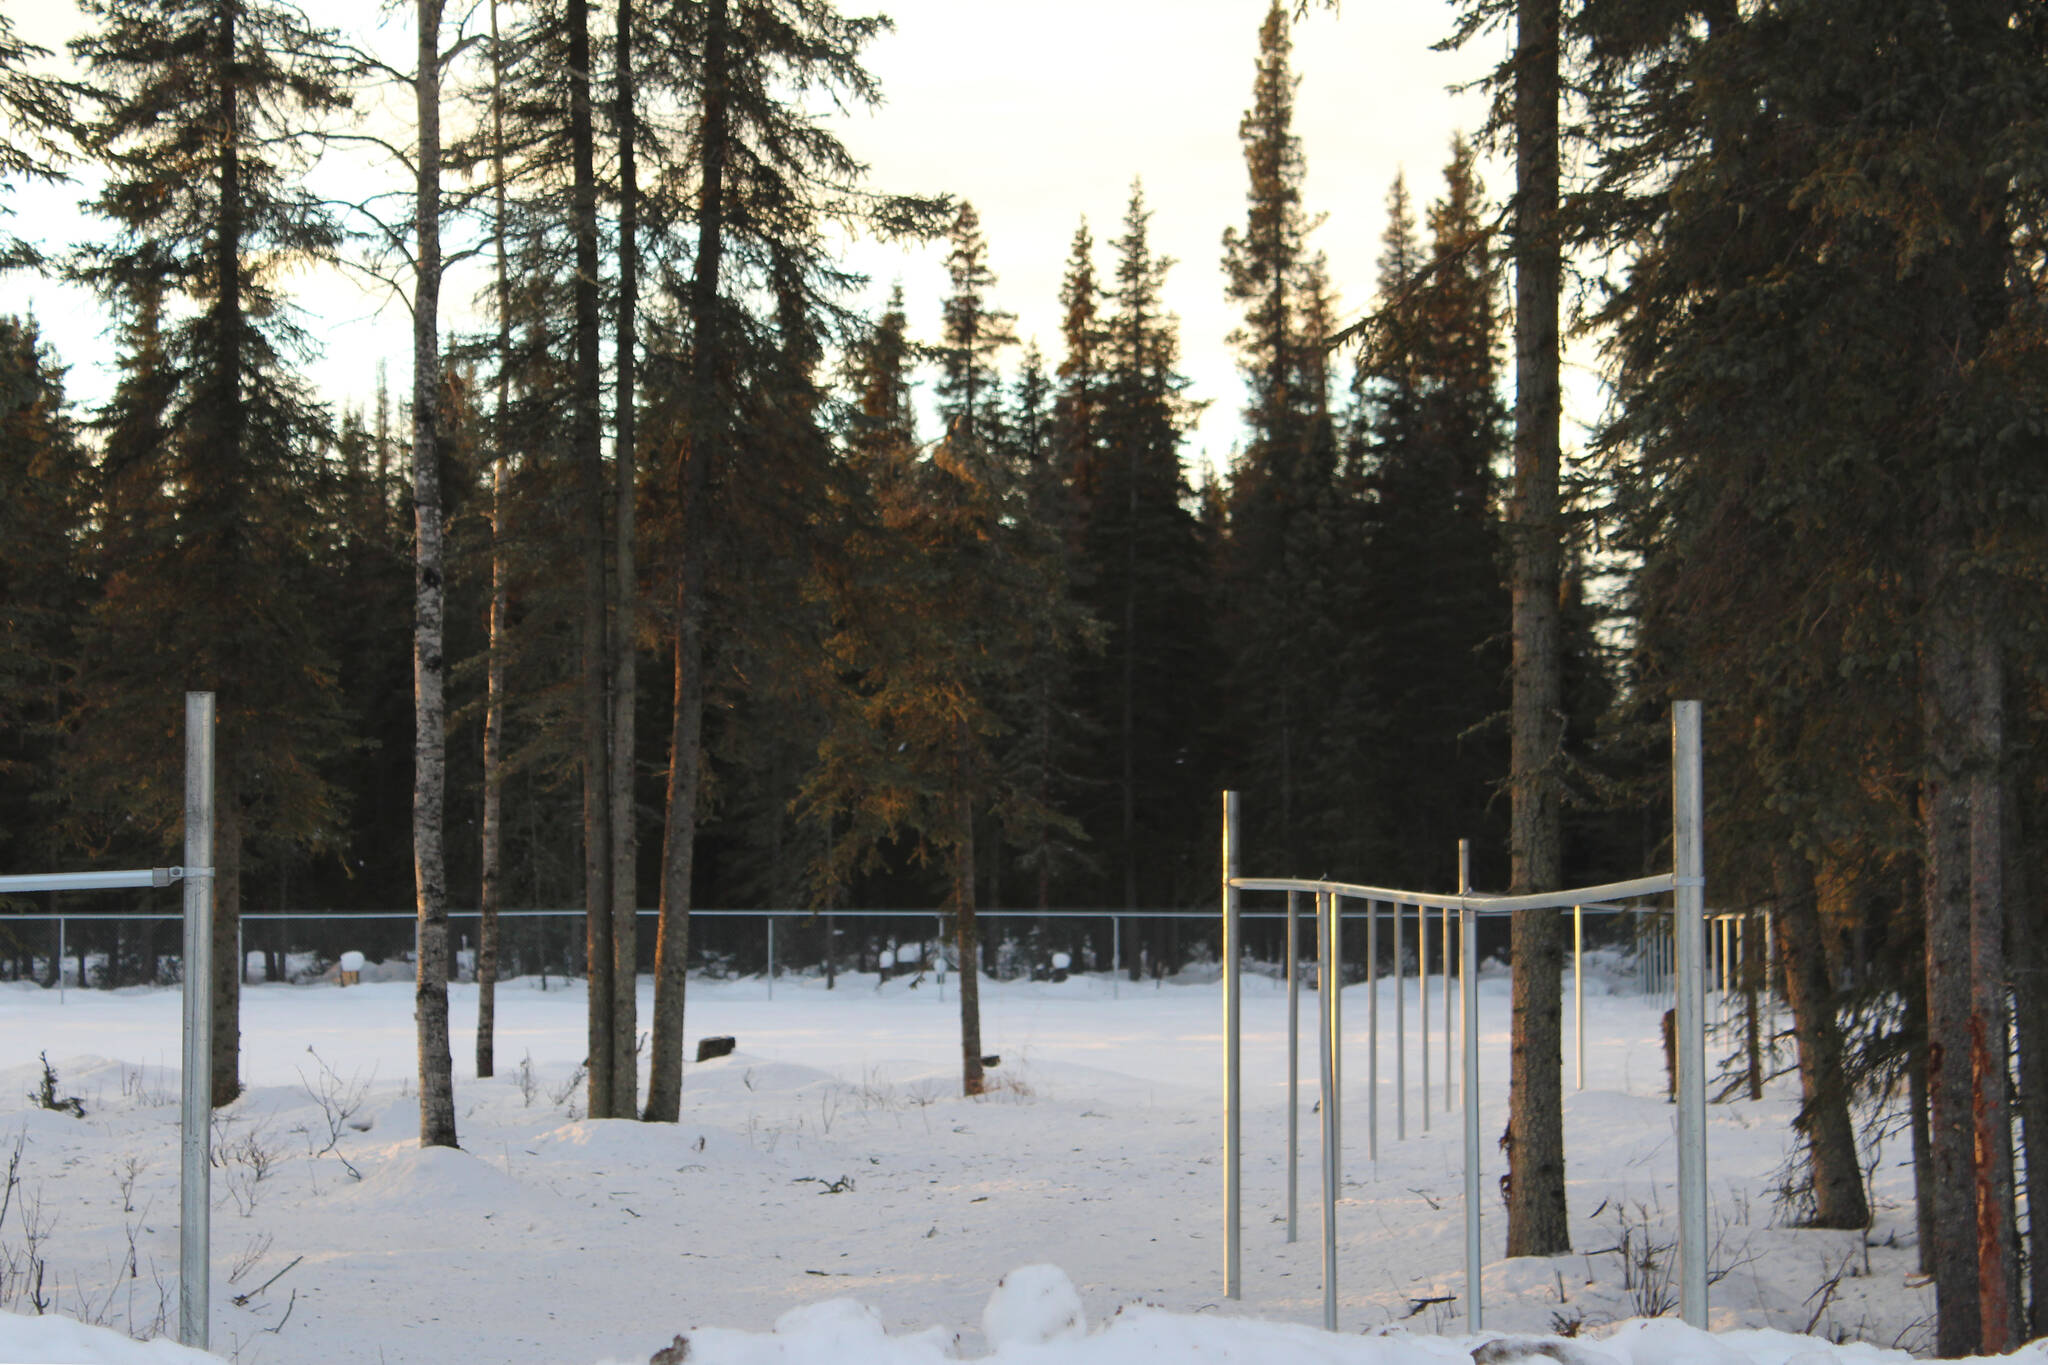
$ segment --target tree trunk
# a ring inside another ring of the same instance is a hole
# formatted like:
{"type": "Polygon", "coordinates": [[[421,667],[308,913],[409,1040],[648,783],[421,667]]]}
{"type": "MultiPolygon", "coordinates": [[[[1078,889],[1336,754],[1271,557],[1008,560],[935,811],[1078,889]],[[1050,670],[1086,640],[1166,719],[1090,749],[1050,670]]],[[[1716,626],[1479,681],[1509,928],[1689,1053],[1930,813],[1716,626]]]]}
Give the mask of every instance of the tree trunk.
{"type": "MultiPolygon", "coordinates": [[[[2039,933],[2014,933],[2011,938],[2014,955],[2012,970],[2018,1057],[2019,1100],[2029,1210],[2043,1210],[2043,1216],[2029,1218],[2027,1245],[2028,1300],[2027,1336],[2034,1339],[2048,1334],[2048,945],[2039,933]]],[[[2017,800],[2006,802],[2008,869],[2006,888],[2008,903],[2019,910],[2015,923],[2031,903],[2031,889],[2024,882],[2025,861],[2016,854],[2024,846],[2017,800]]]]}
{"type": "Polygon", "coordinates": [[[2004,874],[2005,834],[2003,778],[2004,667],[2001,648],[1981,608],[1974,618],[1969,664],[1975,700],[1969,728],[1969,851],[1970,1057],[1980,1324],[1979,1354],[1999,1355],[2021,1343],[2021,1312],[2009,1083],[2009,1021],[2006,997],[2004,874]]]}
{"type": "Polygon", "coordinates": [[[1759,997],[1766,951],[1762,931],[1764,920],[1753,912],[1746,916],[1740,965],[1745,1015],[1745,1054],[1748,1096],[1751,1101],[1760,1101],[1763,1096],[1763,1072],[1759,997]]]}
{"type": "Polygon", "coordinates": [[[613,907],[608,883],[611,857],[610,813],[606,561],[604,521],[605,478],[600,433],[601,368],[598,287],[599,270],[588,0],[567,0],[572,186],[572,221],[575,260],[571,445],[579,476],[577,501],[583,574],[580,626],[581,673],[578,705],[582,722],[583,832],[586,928],[588,1112],[591,1118],[614,1118],[614,984],[613,907]]]}
{"type": "MultiPolygon", "coordinates": [[[[1512,550],[1511,881],[1518,894],[1556,889],[1561,877],[1561,809],[1556,766],[1562,741],[1562,690],[1558,599],[1562,564],[1558,482],[1560,408],[1558,330],[1561,267],[1556,220],[1558,188],[1559,0],[1518,0],[1513,108],[1516,152],[1515,299],[1515,494],[1509,533],[1512,550]]],[[[1555,911],[1522,911],[1512,917],[1513,1017],[1509,1134],[1510,1189],[1507,1255],[1553,1255],[1569,1251],[1561,1109],[1562,920],[1555,911]]]]}
{"type": "Polygon", "coordinates": [[[637,472],[636,451],[637,261],[638,206],[634,137],[634,86],[631,43],[634,8],[631,0],[618,0],[615,44],[616,124],[621,202],[619,226],[619,289],[616,345],[615,462],[615,561],[613,627],[609,820],[611,839],[610,891],[611,895],[614,991],[611,1023],[614,1113],[630,1118],[637,1110],[637,822],[635,812],[637,577],[635,547],[637,472]]]}
{"type": "Polygon", "coordinates": [[[483,794],[477,973],[478,993],[476,1072],[479,1079],[494,1076],[495,1007],[501,899],[503,757],[509,581],[507,547],[509,409],[510,321],[507,194],[504,149],[504,98],[497,0],[491,2],[493,228],[497,325],[495,455],[493,460],[490,522],[492,591],[487,626],[487,691],[482,750],[483,794]]]}
{"type": "Polygon", "coordinates": [[[242,1091],[239,1079],[240,907],[243,819],[240,804],[239,756],[234,745],[219,743],[221,759],[216,766],[215,863],[213,934],[214,986],[212,1012],[211,1104],[215,1109],[232,1104],[242,1091]]]}
{"type": "Polygon", "coordinates": [[[675,668],[649,1090],[645,1117],[652,1121],[678,1122],[682,1076],[685,978],[705,690],[704,639],[710,469],[723,456],[725,432],[715,381],[726,359],[718,331],[718,284],[724,244],[724,178],[729,147],[728,16],[726,0],[708,0],[704,17],[704,89],[700,122],[696,259],[687,300],[691,336],[687,430],[676,469],[681,526],[677,574],[675,668]]]}
{"type": "Polygon", "coordinates": [[[440,132],[439,128],[441,0],[417,0],[418,43],[415,82],[418,127],[412,474],[415,521],[416,619],[414,643],[415,743],[413,826],[418,932],[416,1003],[421,1146],[457,1146],[452,1081],[448,1002],[449,952],[444,845],[445,762],[443,537],[439,461],[440,360],[438,334],[438,299],[442,270],[440,239],[440,132]]]}
{"type": "Polygon", "coordinates": [[[1786,843],[1772,849],[1772,869],[1775,886],[1775,918],[1798,1051],[1803,1106],[1795,1122],[1807,1140],[1814,1208],[1813,1227],[1861,1230],[1871,1219],[1855,1142],[1841,1036],[1836,1017],[1830,969],[1818,912],[1812,865],[1786,843]]]}
{"type": "Polygon", "coordinates": [[[1928,594],[1921,663],[1923,774],[1921,798],[1924,839],[1926,1058],[1929,1107],[1933,1244],[1930,1260],[1936,1288],[1938,1356],[1951,1358],[1975,1354],[1982,1334],[1978,1275],[1970,1059],[1970,821],[1965,749],[1970,695],[1966,618],[1954,602],[1952,538],[1957,519],[1948,494],[1942,494],[1930,520],[1928,594]]]}
{"type": "Polygon", "coordinates": [[[956,823],[960,839],[954,851],[953,908],[955,915],[956,955],[959,965],[958,995],[960,1014],[964,1096],[982,1095],[984,1088],[978,994],[979,971],[978,938],[975,912],[973,811],[969,786],[963,775],[956,792],[956,823]]]}

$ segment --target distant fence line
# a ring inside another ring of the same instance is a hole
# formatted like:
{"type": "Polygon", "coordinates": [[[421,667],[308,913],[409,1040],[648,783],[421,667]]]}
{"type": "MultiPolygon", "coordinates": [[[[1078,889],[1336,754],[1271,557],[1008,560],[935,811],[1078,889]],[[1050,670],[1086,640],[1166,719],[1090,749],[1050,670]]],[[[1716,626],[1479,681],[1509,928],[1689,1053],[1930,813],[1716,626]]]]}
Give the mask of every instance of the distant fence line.
{"type": "MultiPolygon", "coordinates": [[[[907,970],[951,960],[950,923],[943,911],[902,908],[843,910],[693,908],[690,970],[718,977],[907,970]]],[[[1057,971],[1108,973],[1137,979],[1170,976],[1192,963],[1216,962],[1221,923],[1214,909],[1004,909],[980,909],[983,973],[998,979],[1048,976],[1057,971]]],[[[180,973],[175,911],[0,912],[0,979],[100,987],[173,982],[180,973]]],[[[310,953],[329,963],[351,949],[378,960],[407,956],[414,948],[413,911],[309,909],[242,913],[244,980],[288,980],[288,955],[310,953]]],[[[583,974],[585,911],[564,908],[500,910],[500,975],[583,974]]],[[[1668,925],[1653,911],[1607,910],[1587,917],[1608,922],[1604,940],[1633,947],[1636,988],[1646,995],[1670,995],[1668,925]]],[[[1251,960],[1279,965],[1285,958],[1285,909],[1277,904],[1240,910],[1251,960]]],[[[465,976],[472,975],[478,909],[449,910],[465,976]]],[[[640,961],[652,963],[658,910],[639,910],[640,961]]],[[[1503,922],[1481,942],[1484,955],[1506,948],[1507,926],[1503,922]]],[[[1365,979],[1362,953],[1344,954],[1345,979],[1365,979]]],[[[1346,937],[1364,933],[1362,907],[1346,917],[1346,937]]]]}

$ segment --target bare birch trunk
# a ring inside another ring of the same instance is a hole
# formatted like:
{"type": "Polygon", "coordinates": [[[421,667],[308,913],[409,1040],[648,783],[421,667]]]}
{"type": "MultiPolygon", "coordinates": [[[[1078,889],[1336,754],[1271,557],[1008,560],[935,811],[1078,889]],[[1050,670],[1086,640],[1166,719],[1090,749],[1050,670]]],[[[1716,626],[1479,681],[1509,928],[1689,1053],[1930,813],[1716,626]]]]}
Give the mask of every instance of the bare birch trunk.
{"type": "MultiPolygon", "coordinates": [[[[1518,0],[1514,106],[1517,184],[1515,237],[1515,491],[1510,532],[1512,550],[1511,877],[1514,892],[1555,890],[1562,876],[1561,807],[1556,766],[1563,737],[1559,597],[1562,563],[1559,488],[1560,397],[1558,324],[1561,268],[1556,221],[1558,188],[1559,0],[1518,0]]],[[[1569,1251],[1562,1122],[1561,1047],[1563,927],[1553,911],[1523,911],[1512,917],[1513,1009],[1509,1135],[1508,1256],[1551,1255],[1569,1251]]]]}
{"type": "Polygon", "coordinates": [[[418,126],[412,478],[415,516],[416,614],[414,649],[415,717],[414,853],[418,923],[416,994],[421,1146],[457,1146],[448,1015],[449,940],[446,901],[444,835],[445,764],[443,536],[438,461],[440,378],[438,299],[442,269],[440,238],[440,36],[443,0],[417,0],[418,43],[415,82],[418,126]]]}
{"type": "Polygon", "coordinates": [[[506,632],[509,614],[507,546],[509,408],[510,318],[502,54],[497,0],[490,5],[492,154],[496,317],[496,457],[493,461],[490,523],[492,590],[487,626],[487,692],[483,739],[483,795],[477,972],[478,994],[476,1073],[480,1079],[494,1076],[495,986],[497,982],[501,896],[503,764],[506,632]]]}

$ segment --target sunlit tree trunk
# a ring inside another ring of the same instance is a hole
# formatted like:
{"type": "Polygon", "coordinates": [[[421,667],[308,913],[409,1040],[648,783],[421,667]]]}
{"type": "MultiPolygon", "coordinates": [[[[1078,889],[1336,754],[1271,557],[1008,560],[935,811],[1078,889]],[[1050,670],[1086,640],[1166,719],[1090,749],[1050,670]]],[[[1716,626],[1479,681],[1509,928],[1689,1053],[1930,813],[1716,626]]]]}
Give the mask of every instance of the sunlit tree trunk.
{"type": "Polygon", "coordinates": [[[441,400],[438,301],[442,270],[440,238],[440,37],[443,0],[417,0],[418,41],[415,86],[418,123],[412,471],[415,519],[416,615],[414,649],[415,717],[414,854],[418,928],[416,1003],[421,1145],[453,1147],[457,1144],[448,1017],[449,942],[444,857],[445,729],[443,636],[445,595],[438,429],[441,400]]]}

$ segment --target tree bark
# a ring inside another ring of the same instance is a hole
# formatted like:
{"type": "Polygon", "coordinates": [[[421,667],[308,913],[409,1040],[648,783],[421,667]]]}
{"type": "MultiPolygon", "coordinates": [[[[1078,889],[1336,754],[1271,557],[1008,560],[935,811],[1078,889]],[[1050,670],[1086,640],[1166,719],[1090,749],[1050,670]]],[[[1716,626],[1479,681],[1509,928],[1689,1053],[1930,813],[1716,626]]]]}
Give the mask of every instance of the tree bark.
{"type": "Polygon", "coordinates": [[[2021,1311],[2010,1102],[2004,888],[2005,828],[2001,766],[2003,754],[2004,673],[2002,652],[1980,605],[1972,622],[1970,669],[1974,704],[1970,720],[1969,847],[1970,1061],[1980,1322],[1980,1354],[2001,1355],[2021,1343],[2021,1311]]]}
{"type": "MultiPolygon", "coordinates": [[[[233,731],[224,723],[216,769],[215,857],[215,911],[213,919],[213,953],[214,983],[212,1015],[211,1102],[215,1109],[232,1104],[242,1091],[239,1079],[240,909],[243,820],[240,802],[240,758],[228,737],[233,731]]],[[[63,967],[53,953],[53,963],[59,973],[63,967]]]]}
{"type": "MultiPolygon", "coordinates": [[[[2019,1102],[2029,1209],[2048,1209],[2048,946],[2039,932],[2012,934],[2015,1021],[2018,1049],[2019,1102]]],[[[2048,1215],[2029,1220],[2027,1243],[2028,1300],[2027,1336],[2034,1339],[2048,1334],[2048,1215]]],[[[2017,800],[2006,802],[2008,871],[2006,885],[2008,903],[2023,916],[2031,903],[2031,888],[2024,883],[2025,860],[2015,855],[2024,846],[2017,800]]]]}
{"type": "Polygon", "coordinates": [[[1829,963],[1817,905],[1812,864],[1783,842],[1772,850],[1776,925],[1798,1051],[1803,1106],[1795,1122],[1806,1138],[1815,1208],[1813,1227],[1860,1230],[1868,1225],[1870,1214],[1855,1142],[1841,1036],[1836,1016],[1829,963]]]}
{"type": "Polygon", "coordinates": [[[478,1006],[476,1073],[480,1079],[494,1076],[495,1007],[501,899],[503,760],[509,580],[507,557],[508,470],[510,357],[510,291],[502,54],[497,0],[490,5],[493,214],[496,318],[496,411],[490,518],[492,590],[487,625],[487,690],[482,749],[483,781],[477,974],[478,1006]]]}
{"type": "MultiPolygon", "coordinates": [[[[964,771],[959,776],[955,796],[955,817],[959,840],[954,850],[953,907],[955,918],[956,954],[959,965],[958,991],[963,1069],[963,1094],[970,1097],[985,1093],[979,1013],[978,988],[979,979],[978,928],[975,915],[973,814],[971,790],[964,771]]],[[[965,731],[964,719],[959,726],[965,731]]]]}
{"type": "MultiPolygon", "coordinates": [[[[1559,0],[1518,0],[1513,110],[1516,153],[1515,262],[1515,493],[1509,533],[1512,547],[1511,879],[1514,892],[1556,890],[1561,878],[1561,803],[1556,766],[1563,737],[1559,606],[1562,548],[1559,508],[1559,316],[1561,265],[1556,222],[1558,189],[1559,0]]],[[[1511,1256],[1560,1254],[1569,1250],[1562,1123],[1561,1040],[1563,928],[1556,911],[1523,911],[1512,917],[1513,1017],[1509,1134],[1510,1191],[1506,1252],[1511,1256]]]]}
{"type": "Polygon", "coordinates": [[[619,227],[619,286],[615,374],[615,561],[611,672],[612,676],[609,817],[611,840],[610,892],[611,898],[614,988],[611,1020],[614,1113],[625,1118],[637,1110],[637,825],[635,810],[637,590],[636,554],[636,409],[638,205],[634,136],[635,90],[632,63],[633,0],[618,0],[615,42],[616,103],[614,112],[621,200],[619,227]]]}
{"type": "Polygon", "coordinates": [[[450,964],[444,853],[445,760],[443,531],[439,471],[440,358],[438,334],[438,296],[441,283],[439,120],[442,0],[417,0],[418,41],[415,86],[418,127],[412,473],[415,526],[416,616],[414,642],[415,752],[413,827],[418,936],[416,1007],[421,1146],[456,1146],[447,984],[450,964]]]}
{"type": "Polygon", "coordinates": [[[1923,764],[1921,811],[1924,839],[1926,1042],[1933,1241],[1930,1263],[1936,1290],[1938,1356],[1952,1358],[1976,1353],[1982,1330],[1977,1256],[1970,1046],[1970,821],[1965,749],[1970,693],[1966,619],[1954,601],[1952,539],[1957,521],[1950,494],[1941,494],[1930,518],[1928,596],[1920,663],[1923,764]]]}
{"type": "Polygon", "coordinates": [[[726,360],[718,319],[718,284],[724,246],[726,160],[729,154],[728,15],[726,0],[709,0],[705,7],[704,86],[700,124],[696,257],[687,302],[691,341],[688,376],[687,431],[676,461],[681,538],[676,581],[675,679],[671,728],[649,1090],[645,1118],[654,1121],[678,1122],[682,1076],[685,978],[698,797],[701,777],[706,559],[711,467],[723,457],[726,432],[715,382],[726,360]]]}
{"type": "Polygon", "coordinates": [[[608,882],[611,863],[607,617],[604,513],[605,483],[600,430],[601,373],[598,280],[599,269],[588,0],[567,0],[569,105],[572,170],[572,226],[575,260],[571,445],[579,476],[577,501],[583,576],[580,620],[583,819],[586,931],[588,1111],[590,1118],[614,1118],[614,960],[612,904],[608,882]]]}

